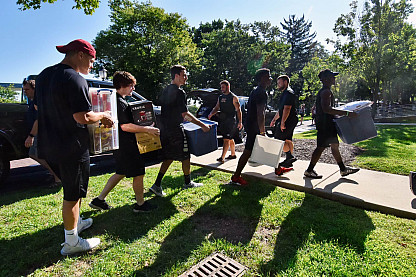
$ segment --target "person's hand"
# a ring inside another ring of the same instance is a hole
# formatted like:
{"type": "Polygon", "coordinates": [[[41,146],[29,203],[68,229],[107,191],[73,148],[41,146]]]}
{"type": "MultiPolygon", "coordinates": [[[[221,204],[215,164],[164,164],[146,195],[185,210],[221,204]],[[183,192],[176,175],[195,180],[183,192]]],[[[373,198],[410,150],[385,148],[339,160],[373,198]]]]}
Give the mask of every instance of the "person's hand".
{"type": "Polygon", "coordinates": [[[274,127],[275,125],[276,120],[275,119],[271,119],[273,120],[270,122],[270,127],[274,127]]]}
{"type": "Polygon", "coordinates": [[[28,148],[29,148],[33,145],[34,137],[28,136],[25,141],[25,147],[28,148]]]}
{"type": "Polygon", "coordinates": [[[208,116],[208,120],[209,118],[210,120],[213,115],[210,113],[208,116]]]}
{"type": "Polygon", "coordinates": [[[203,123],[203,126],[201,127],[204,133],[205,132],[209,132],[210,130],[210,126],[203,123]]]}
{"type": "Polygon", "coordinates": [[[239,131],[240,130],[241,130],[243,126],[242,123],[238,123],[237,127],[239,131]]]}
{"type": "Polygon", "coordinates": [[[108,112],[103,112],[103,117],[100,121],[102,125],[106,128],[110,128],[112,127],[114,123],[112,119],[111,114],[108,112]]]}
{"type": "Polygon", "coordinates": [[[156,136],[160,136],[160,130],[158,128],[150,126],[147,126],[146,128],[146,132],[149,134],[156,136]]]}
{"type": "Polygon", "coordinates": [[[280,128],[282,132],[286,129],[285,124],[284,122],[281,122],[280,128]]]}

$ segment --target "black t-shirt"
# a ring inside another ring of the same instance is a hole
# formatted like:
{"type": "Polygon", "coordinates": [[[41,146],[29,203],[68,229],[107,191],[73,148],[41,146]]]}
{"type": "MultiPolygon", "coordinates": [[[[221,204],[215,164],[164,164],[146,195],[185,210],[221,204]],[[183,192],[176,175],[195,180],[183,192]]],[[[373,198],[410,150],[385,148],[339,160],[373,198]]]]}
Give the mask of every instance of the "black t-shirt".
{"type": "Polygon", "coordinates": [[[188,111],[186,103],[186,96],[184,90],[180,88],[174,84],[169,84],[163,91],[160,97],[161,113],[161,120],[162,124],[161,128],[166,130],[178,128],[183,122],[182,112],[183,113],[188,111]]]}
{"type": "Polygon", "coordinates": [[[39,124],[38,137],[38,145],[39,157],[54,162],[61,162],[70,159],[83,159],[85,153],[89,147],[89,134],[86,125],[77,123],[72,115],[79,112],[88,112],[92,109],[88,93],[88,85],[85,79],[69,66],[64,64],[57,64],[43,70],[36,79],[35,98],[35,103],[38,107],[38,120],[39,124]]]}
{"type": "Polygon", "coordinates": [[[296,100],[296,95],[295,95],[293,90],[289,87],[287,89],[283,91],[282,95],[280,96],[279,107],[278,105],[280,119],[281,119],[283,114],[284,106],[291,106],[291,109],[288,117],[286,121],[289,122],[296,120],[297,116],[297,113],[295,108],[296,100]]]}
{"type": "Polygon", "coordinates": [[[247,115],[246,119],[245,126],[244,126],[247,132],[253,133],[258,133],[259,129],[257,117],[257,105],[264,105],[264,107],[266,107],[267,101],[267,94],[265,90],[265,89],[260,86],[257,86],[250,94],[249,99],[247,105],[247,115]]]}
{"type": "MultiPolygon", "coordinates": [[[[331,126],[335,124],[333,121],[334,117],[333,115],[326,113],[323,111],[321,103],[322,99],[321,95],[322,93],[326,88],[321,88],[317,94],[316,101],[316,125],[317,129],[323,129],[332,128],[331,126]]],[[[335,107],[335,99],[333,94],[331,91],[331,104],[330,102],[331,107],[335,107]]]]}
{"type": "Polygon", "coordinates": [[[235,94],[234,95],[231,91],[230,93],[226,95],[224,94],[220,95],[218,101],[219,101],[220,109],[220,117],[219,115],[220,121],[232,120],[235,120],[236,115],[235,108],[233,101],[235,94]]]}
{"type": "Polygon", "coordinates": [[[134,151],[139,153],[137,144],[135,134],[130,132],[126,132],[121,129],[121,125],[124,124],[133,123],[133,117],[130,106],[126,100],[121,96],[117,92],[117,113],[119,125],[119,150],[123,152],[124,151],[131,152],[129,151],[134,151]]]}

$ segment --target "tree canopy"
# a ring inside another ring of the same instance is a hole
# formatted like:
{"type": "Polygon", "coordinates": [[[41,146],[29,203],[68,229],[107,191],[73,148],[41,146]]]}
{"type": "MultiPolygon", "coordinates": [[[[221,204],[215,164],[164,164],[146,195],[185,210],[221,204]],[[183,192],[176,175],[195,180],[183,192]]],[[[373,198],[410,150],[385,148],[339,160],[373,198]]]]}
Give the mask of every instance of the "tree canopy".
{"type": "MultiPolygon", "coordinates": [[[[77,9],[79,9],[77,10],[83,9],[84,13],[88,15],[92,15],[99,6],[100,2],[100,0],[73,0],[76,4],[72,7],[77,9]]],[[[23,10],[32,9],[40,9],[43,4],[47,3],[51,4],[56,2],[58,0],[17,0],[17,2],[16,3],[21,7],[19,8],[23,10]]]]}

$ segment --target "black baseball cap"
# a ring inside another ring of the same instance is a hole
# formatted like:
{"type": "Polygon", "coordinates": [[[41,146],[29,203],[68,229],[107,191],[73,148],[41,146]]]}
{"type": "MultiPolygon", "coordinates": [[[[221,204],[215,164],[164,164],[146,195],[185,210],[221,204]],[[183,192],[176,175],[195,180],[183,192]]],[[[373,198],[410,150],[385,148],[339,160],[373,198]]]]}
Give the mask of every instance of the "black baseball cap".
{"type": "Polygon", "coordinates": [[[320,73],[318,74],[318,78],[319,76],[320,80],[325,79],[329,77],[334,77],[338,75],[340,73],[338,72],[334,72],[328,69],[327,69],[320,71],[320,73]]]}

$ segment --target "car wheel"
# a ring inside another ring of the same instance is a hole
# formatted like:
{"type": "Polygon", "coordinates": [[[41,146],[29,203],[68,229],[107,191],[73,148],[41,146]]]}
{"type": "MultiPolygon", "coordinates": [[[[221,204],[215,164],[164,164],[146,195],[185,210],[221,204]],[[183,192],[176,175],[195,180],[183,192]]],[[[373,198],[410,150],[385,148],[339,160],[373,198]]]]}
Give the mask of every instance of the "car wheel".
{"type": "Polygon", "coordinates": [[[9,175],[10,171],[10,161],[4,157],[0,153],[0,184],[1,186],[9,175]]]}

